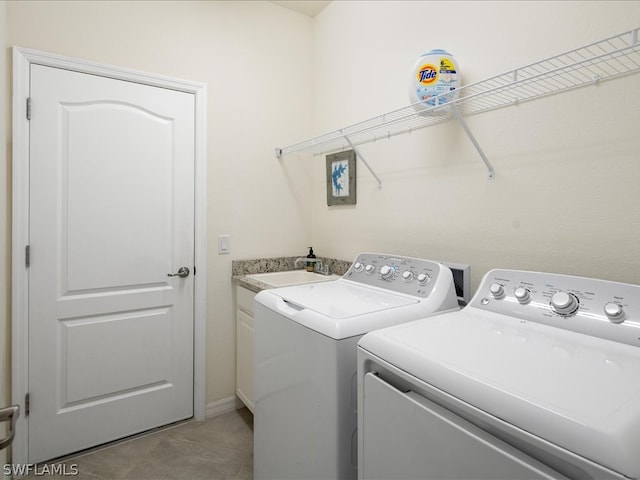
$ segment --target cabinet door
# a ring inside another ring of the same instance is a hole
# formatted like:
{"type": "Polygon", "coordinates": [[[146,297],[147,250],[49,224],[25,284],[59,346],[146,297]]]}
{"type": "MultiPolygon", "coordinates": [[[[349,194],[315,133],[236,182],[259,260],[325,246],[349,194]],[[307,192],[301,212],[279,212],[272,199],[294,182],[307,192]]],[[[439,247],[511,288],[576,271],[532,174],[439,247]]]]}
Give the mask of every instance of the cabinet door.
{"type": "Polygon", "coordinates": [[[253,303],[256,293],[248,289],[241,286],[237,286],[236,293],[237,308],[247,313],[251,316],[253,316],[253,303]]]}
{"type": "Polygon", "coordinates": [[[236,370],[236,391],[237,395],[249,409],[253,414],[254,408],[254,396],[253,392],[254,370],[254,318],[237,308],[237,321],[236,370]]]}

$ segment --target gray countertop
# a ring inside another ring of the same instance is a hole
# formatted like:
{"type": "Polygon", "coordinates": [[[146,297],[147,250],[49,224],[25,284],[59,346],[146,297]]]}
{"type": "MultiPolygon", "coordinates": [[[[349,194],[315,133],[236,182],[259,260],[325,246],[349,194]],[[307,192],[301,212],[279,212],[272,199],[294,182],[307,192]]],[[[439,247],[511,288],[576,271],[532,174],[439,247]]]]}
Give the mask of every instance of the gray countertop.
{"type": "MultiPolygon", "coordinates": [[[[275,257],[271,258],[264,258],[245,260],[232,260],[232,280],[237,284],[257,293],[264,289],[273,288],[269,285],[254,279],[248,278],[247,275],[254,274],[294,270],[294,264],[297,257],[275,257]]],[[[344,275],[351,265],[351,261],[317,257],[324,264],[329,264],[331,273],[341,276],[344,275]]]]}

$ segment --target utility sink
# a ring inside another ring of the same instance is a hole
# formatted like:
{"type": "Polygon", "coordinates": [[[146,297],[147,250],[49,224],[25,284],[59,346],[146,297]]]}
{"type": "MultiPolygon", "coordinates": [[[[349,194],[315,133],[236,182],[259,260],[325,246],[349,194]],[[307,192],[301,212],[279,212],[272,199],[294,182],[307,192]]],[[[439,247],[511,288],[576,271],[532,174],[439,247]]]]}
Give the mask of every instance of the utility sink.
{"type": "Polygon", "coordinates": [[[292,270],[288,271],[274,272],[246,275],[247,278],[261,282],[275,288],[279,287],[295,285],[330,281],[339,279],[341,277],[337,275],[324,275],[303,270],[292,270]]]}

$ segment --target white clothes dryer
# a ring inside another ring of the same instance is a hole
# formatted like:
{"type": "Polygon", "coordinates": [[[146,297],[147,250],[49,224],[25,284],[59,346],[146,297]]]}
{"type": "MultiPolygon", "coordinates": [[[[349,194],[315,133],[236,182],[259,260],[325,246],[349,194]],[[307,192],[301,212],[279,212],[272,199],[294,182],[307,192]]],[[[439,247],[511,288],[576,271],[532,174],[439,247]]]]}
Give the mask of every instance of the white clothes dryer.
{"type": "Polygon", "coordinates": [[[460,311],[383,329],[363,336],[358,345],[359,429],[359,479],[567,479],[640,479],[640,286],[570,276],[510,270],[493,270],[487,273],[469,305],[460,311]]]}
{"type": "Polygon", "coordinates": [[[422,259],[375,253],[360,253],[344,276],[338,280],[266,290],[259,293],[254,299],[255,333],[255,350],[254,479],[292,479],[347,479],[356,477],[357,447],[356,343],[362,335],[372,330],[459,308],[451,270],[444,265],[422,259]]]}

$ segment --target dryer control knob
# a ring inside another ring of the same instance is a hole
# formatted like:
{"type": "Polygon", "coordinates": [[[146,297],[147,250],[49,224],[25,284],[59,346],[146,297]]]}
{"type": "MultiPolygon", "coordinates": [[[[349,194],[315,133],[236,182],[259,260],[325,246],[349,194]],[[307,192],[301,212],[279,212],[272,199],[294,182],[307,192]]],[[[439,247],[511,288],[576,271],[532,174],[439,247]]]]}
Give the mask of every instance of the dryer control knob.
{"type": "Polygon", "coordinates": [[[618,304],[614,302],[608,302],[604,307],[604,311],[609,320],[613,323],[623,323],[625,314],[623,307],[618,304]]]}
{"type": "Polygon", "coordinates": [[[358,262],[356,262],[353,266],[353,268],[355,272],[359,272],[363,271],[364,267],[362,263],[358,262]]]}
{"type": "Polygon", "coordinates": [[[392,280],[395,275],[396,271],[396,267],[392,265],[386,265],[382,266],[380,271],[382,279],[387,280],[392,280]]]}
{"type": "Polygon", "coordinates": [[[403,272],[402,277],[405,282],[411,282],[414,278],[414,273],[408,270],[403,272]]]}
{"type": "Polygon", "coordinates": [[[552,295],[550,304],[553,310],[557,313],[563,315],[569,315],[575,312],[578,308],[579,302],[576,296],[572,294],[567,292],[559,291],[552,295]]]}
{"type": "Polygon", "coordinates": [[[371,264],[370,264],[365,267],[365,272],[368,274],[373,274],[375,270],[375,266],[371,264]]]}
{"type": "Polygon", "coordinates": [[[489,288],[489,290],[492,296],[497,299],[503,298],[505,295],[504,286],[498,283],[492,283],[489,288]]]}
{"type": "Polygon", "coordinates": [[[531,299],[530,290],[527,290],[529,289],[523,287],[519,287],[514,291],[514,295],[519,303],[524,304],[528,303],[531,299]]]}
{"type": "Polygon", "coordinates": [[[420,273],[417,277],[417,280],[420,285],[425,285],[430,282],[430,277],[429,275],[424,273],[420,273]]]}

